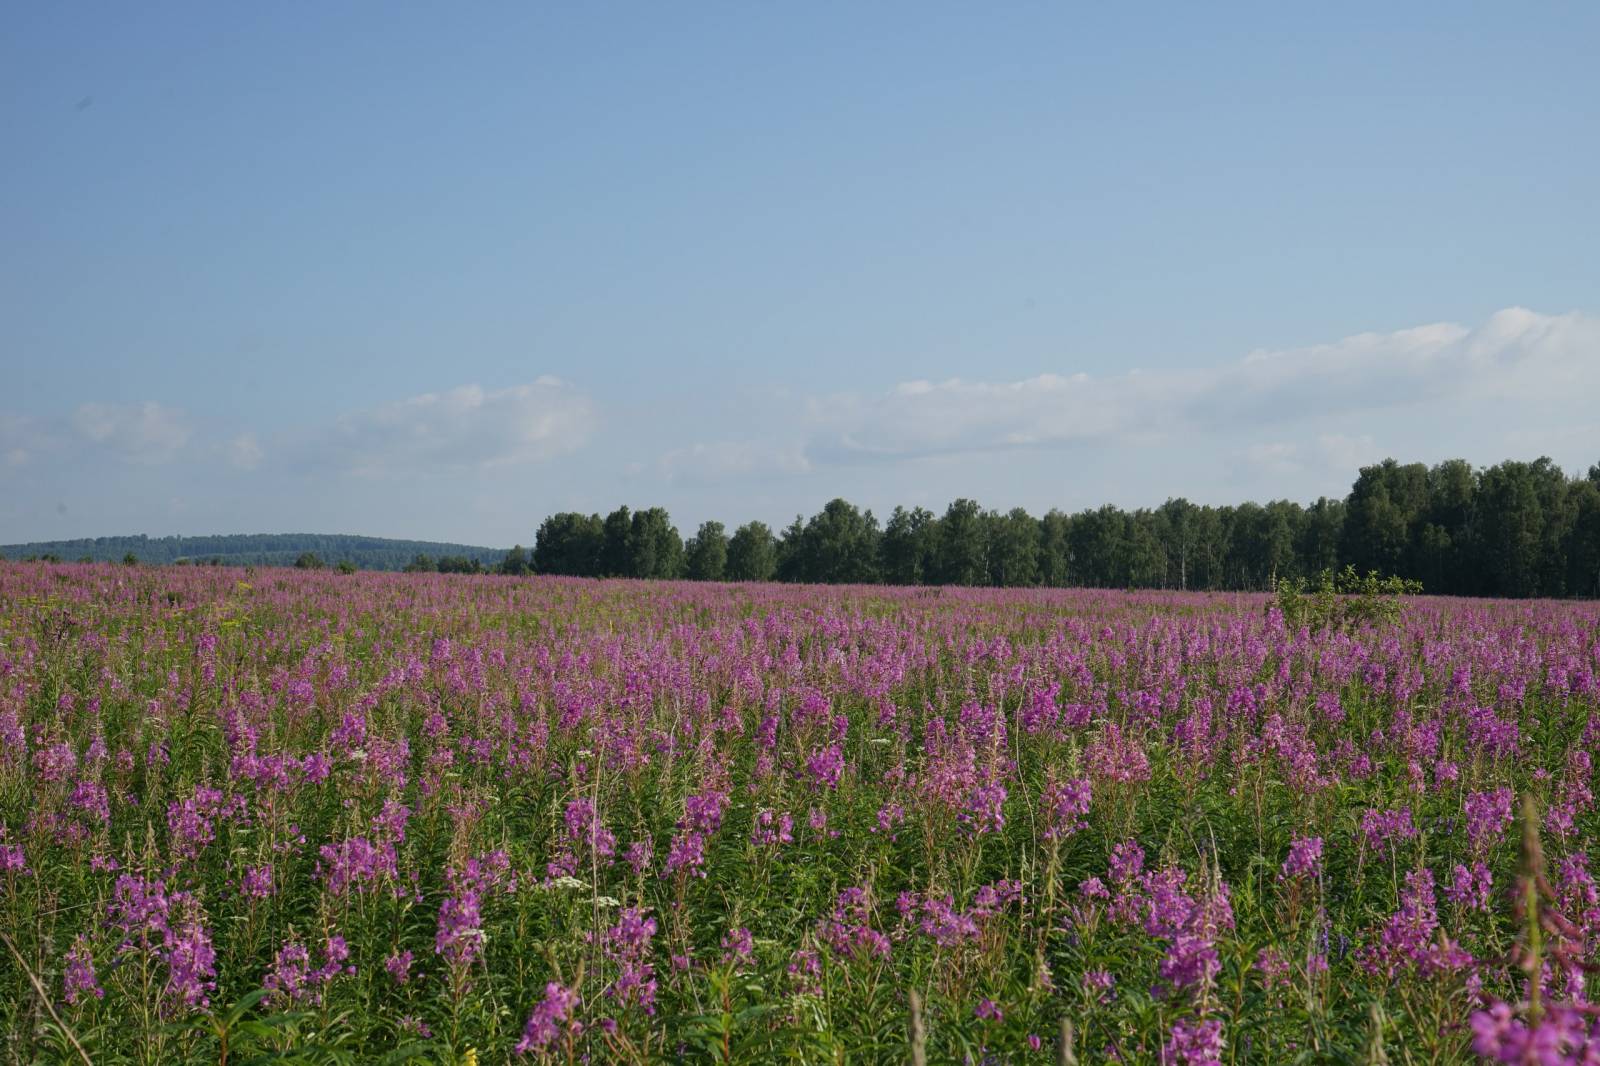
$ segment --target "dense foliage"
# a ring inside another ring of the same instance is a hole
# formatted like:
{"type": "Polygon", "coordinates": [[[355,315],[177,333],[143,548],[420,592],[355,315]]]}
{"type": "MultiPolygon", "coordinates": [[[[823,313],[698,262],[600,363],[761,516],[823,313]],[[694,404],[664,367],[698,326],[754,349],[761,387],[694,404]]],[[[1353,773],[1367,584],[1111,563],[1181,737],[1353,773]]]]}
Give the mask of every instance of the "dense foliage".
{"type": "Polygon", "coordinates": [[[1173,498],[1158,508],[1124,511],[1110,505],[1073,514],[986,511],[971,499],[954,500],[940,517],[922,508],[896,508],[882,526],[874,515],[838,498],[808,520],[800,517],[778,534],[754,521],[728,536],[720,522],[705,523],[683,553],[661,509],[631,514],[625,506],[610,515],[554,514],[538,530],[532,568],[546,574],[839,583],[879,581],[899,585],[960,585],[1261,590],[1348,566],[1421,582],[1430,592],[1462,595],[1566,597],[1600,595],[1600,464],[1581,479],[1568,479],[1545,458],[1532,463],[1506,462],[1479,472],[1457,459],[1431,468],[1387,462],[1363,469],[1346,501],[1322,499],[1308,507],[1284,500],[1212,508],[1173,498]]]}
{"type": "Polygon", "coordinates": [[[1590,1045],[1583,974],[1600,944],[1600,891],[1584,849],[1597,827],[1591,754],[1600,736],[1600,609],[1594,605],[1422,599],[1342,625],[1291,627],[1268,596],[665,583],[0,563],[0,1046],[7,1061],[242,1062],[279,1050],[312,1061],[569,1061],[906,1062],[912,991],[928,1061],[1048,1062],[1063,1018],[1081,1062],[1468,1062],[1476,1051],[1507,1061],[1593,1061],[1524,1057],[1527,1048],[1590,1045]],[[1538,811],[1520,859],[1514,817],[1522,794],[1538,811]]]}

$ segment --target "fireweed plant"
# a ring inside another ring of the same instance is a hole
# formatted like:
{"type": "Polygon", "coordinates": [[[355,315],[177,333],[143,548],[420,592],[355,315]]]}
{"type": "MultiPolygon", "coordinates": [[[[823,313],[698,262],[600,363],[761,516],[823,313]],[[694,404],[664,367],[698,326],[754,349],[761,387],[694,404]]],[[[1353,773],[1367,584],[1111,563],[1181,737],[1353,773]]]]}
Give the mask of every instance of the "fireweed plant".
{"type": "Polygon", "coordinates": [[[931,1062],[1600,1062],[1587,978],[1600,949],[1600,890],[1588,851],[1596,826],[1593,753],[1600,738],[1600,605],[1408,599],[1403,613],[1341,627],[1290,627],[1268,596],[743,585],[0,563],[0,1057],[15,1062],[780,1062],[931,1062]]]}

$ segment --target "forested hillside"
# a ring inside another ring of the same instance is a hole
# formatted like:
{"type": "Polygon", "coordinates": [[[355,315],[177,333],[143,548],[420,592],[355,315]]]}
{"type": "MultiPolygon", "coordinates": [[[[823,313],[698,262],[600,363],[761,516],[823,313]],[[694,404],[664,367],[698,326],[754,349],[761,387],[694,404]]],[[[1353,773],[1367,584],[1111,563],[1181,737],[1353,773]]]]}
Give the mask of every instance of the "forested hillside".
{"type": "Polygon", "coordinates": [[[231,565],[293,565],[308,554],[331,566],[345,561],[360,569],[401,570],[420,554],[464,558],[489,566],[497,565],[507,553],[502,549],[436,542],[351,535],[302,534],[240,534],[236,535],[147,537],[143,535],[90,538],[0,546],[0,555],[12,559],[49,556],[65,561],[123,561],[131,558],[150,565],[186,562],[231,565]]]}

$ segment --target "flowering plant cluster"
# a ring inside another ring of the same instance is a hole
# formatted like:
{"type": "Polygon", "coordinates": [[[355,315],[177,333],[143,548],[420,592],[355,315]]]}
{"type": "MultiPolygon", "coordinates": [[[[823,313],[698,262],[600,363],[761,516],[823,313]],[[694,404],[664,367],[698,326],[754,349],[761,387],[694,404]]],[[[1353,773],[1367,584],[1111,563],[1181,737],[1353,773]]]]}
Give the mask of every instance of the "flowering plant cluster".
{"type": "Polygon", "coordinates": [[[912,1042],[929,1061],[983,1063],[1600,1062],[1600,1006],[1587,998],[1600,953],[1593,754],[1600,741],[1600,605],[1413,599],[1405,614],[1299,626],[1263,596],[1048,590],[899,589],[0,563],[0,1032],[7,1061],[157,1064],[284,1060],[464,1062],[907,1062],[912,1042]]]}

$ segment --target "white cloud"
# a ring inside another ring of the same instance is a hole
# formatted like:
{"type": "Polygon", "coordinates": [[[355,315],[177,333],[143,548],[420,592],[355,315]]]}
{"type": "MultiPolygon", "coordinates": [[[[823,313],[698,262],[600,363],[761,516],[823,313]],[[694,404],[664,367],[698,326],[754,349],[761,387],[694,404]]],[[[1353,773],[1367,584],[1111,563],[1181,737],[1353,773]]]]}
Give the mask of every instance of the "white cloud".
{"type": "Polygon", "coordinates": [[[440,394],[431,393],[340,417],[325,444],[339,463],[353,472],[370,475],[476,469],[541,461],[580,448],[587,440],[596,420],[589,397],[556,378],[542,377],[531,383],[494,391],[468,384],[440,394]]]}
{"type": "Polygon", "coordinates": [[[182,452],[194,435],[187,419],[179,410],[151,401],[137,404],[83,403],[67,415],[39,416],[0,412],[0,452],[6,467],[12,469],[83,455],[109,455],[128,463],[154,465],[170,461],[182,452]]]}
{"type": "Polygon", "coordinates": [[[31,462],[39,443],[39,436],[32,420],[20,415],[0,411],[0,455],[4,456],[3,468],[8,469],[20,469],[31,462]]]}
{"type": "Polygon", "coordinates": [[[241,433],[233,438],[228,444],[227,453],[229,463],[236,468],[242,470],[253,470],[260,466],[264,456],[264,452],[255,435],[250,433],[241,433]]]}
{"type": "Polygon", "coordinates": [[[802,449],[798,444],[787,445],[755,440],[733,440],[697,444],[667,452],[658,460],[658,470],[670,481],[713,482],[727,478],[755,474],[786,474],[803,473],[812,468],[802,449]]]}
{"type": "Polygon", "coordinates": [[[1351,435],[1332,433],[1317,435],[1313,440],[1303,444],[1283,440],[1251,443],[1233,453],[1230,458],[1236,478],[1266,478],[1280,480],[1288,476],[1311,475],[1318,480],[1325,475],[1347,478],[1360,468],[1377,461],[1383,457],[1371,434],[1351,435]]]}
{"type": "Polygon", "coordinates": [[[1370,465],[1382,459],[1384,454],[1370,434],[1355,435],[1335,434],[1322,434],[1317,439],[1317,447],[1323,466],[1336,472],[1352,474],[1363,466],[1370,465]]]}
{"type": "Polygon", "coordinates": [[[69,421],[72,429],[83,442],[111,452],[125,461],[151,464],[169,461],[186,445],[192,434],[181,412],[151,401],[139,404],[123,405],[90,402],[80,405],[73,413],[69,421]]]}
{"type": "MultiPolygon", "coordinates": [[[[1234,363],[1200,369],[1128,373],[1104,377],[1048,373],[1015,382],[909,381],[876,396],[845,394],[811,400],[806,413],[812,436],[806,453],[816,459],[909,458],[940,454],[1165,440],[1192,446],[1197,436],[1434,405],[1442,401],[1504,396],[1533,400],[1557,390],[1567,394],[1600,394],[1600,319],[1581,313],[1550,316],[1514,307],[1497,313],[1476,330],[1445,323],[1386,333],[1362,333],[1331,344],[1288,350],[1255,352],[1234,363]]],[[[1371,452],[1371,440],[1331,432],[1318,443],[1329,457],[1371,452]]],[[[1296,460],[1292,452],[1254,455],[1255,462],[1282,465],[1296,460]]]]}
{"type": "Polygon", "coordinates": [[[1259,443],[1248,446],[1236,456],[1242,465],[1254,471],[1275,474],[1290,474],[1299,472],[1305,467],[1300,456],[1301,448],[1288,442],[1277,441],[1268,443],[1259,443]]]}

